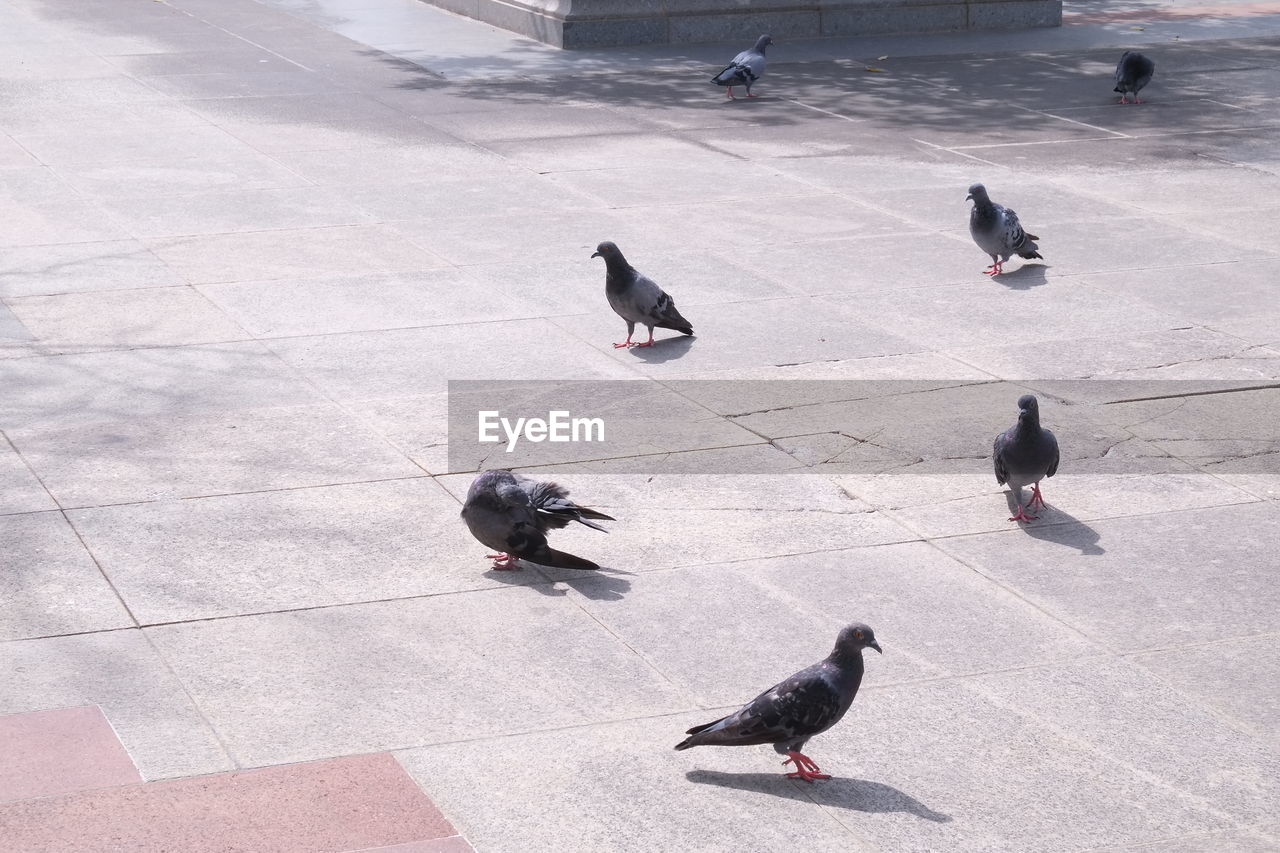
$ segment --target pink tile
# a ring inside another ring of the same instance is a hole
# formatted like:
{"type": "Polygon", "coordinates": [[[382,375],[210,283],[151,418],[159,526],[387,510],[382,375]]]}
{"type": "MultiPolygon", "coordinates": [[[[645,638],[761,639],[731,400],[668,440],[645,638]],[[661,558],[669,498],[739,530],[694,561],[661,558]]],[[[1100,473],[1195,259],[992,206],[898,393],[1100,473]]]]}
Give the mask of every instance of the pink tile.
{"type": "Polygon", "coordinates": [[[360,851],[352,851],[352,853],[474,853],[474,848],[461,836],[450,837],[367,849],[360,851]]]}
{"type": "MultiPolygon", "coordinates": [[[[31,853],[103,853],[126,850],[135,853],[208,853],[243,850],[258,853],[315,853],[319,851],[356,851],[440,839],[452,842],[455,830],[393,758],[384,753],[141,784],[0,805],[0,826],[5,827],[6,848],[31,853]]],[[[471,849],[447,846],[424,849],[439,853],[471,849]]]]}
{"type": "Polygon", "coordinates": [[[61,794],[89,789],[131,784],[141,781],[141,776],[100,709],[96,705],[4,715],[0,719],[0,802],[61,794]]]}

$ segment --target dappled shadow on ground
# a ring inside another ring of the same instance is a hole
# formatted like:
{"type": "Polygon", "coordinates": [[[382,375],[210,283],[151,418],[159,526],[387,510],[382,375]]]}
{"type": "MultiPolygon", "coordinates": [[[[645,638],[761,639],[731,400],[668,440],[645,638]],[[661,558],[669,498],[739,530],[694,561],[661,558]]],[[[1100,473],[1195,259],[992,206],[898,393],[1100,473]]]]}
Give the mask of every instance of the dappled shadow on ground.
{"type": "Polygon", "coordinates": [[[837,776],[814,783],[804,783],[787,779],[783,774],[747,773],[729,773],[693,769],[685,775],[691,782],[768,794],[796,800],[811,798],[823,805],[868,813],[908,813],[927,821],[939,823],[952,821],[951,816],[936,811],[893,786],[872,781],[837,776]]]}

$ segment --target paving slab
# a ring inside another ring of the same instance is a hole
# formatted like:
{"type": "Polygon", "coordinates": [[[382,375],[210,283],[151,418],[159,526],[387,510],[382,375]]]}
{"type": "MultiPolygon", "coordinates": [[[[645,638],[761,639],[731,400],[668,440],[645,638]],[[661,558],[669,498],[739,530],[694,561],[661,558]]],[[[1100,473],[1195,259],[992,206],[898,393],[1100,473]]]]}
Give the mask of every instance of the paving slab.
{"type": "Polygon", "coordinates": [[[101,243],[77,243],[8,248],[0,265],[0,296],[5,298],[101,290],[172,286],[184,282],[182,275],[159,259],[143,244],[133,239],[101,243]]]}
{"type": "Polygon", "coordinates": [[[136,624],[66,519],[59,512],[36,512],[25,514],[0,516],[0,541],[6,542],[5,571],[0,580],[8,606],[0,615],[0,641],[132,627],[136,624]]]}
{"type": "Polygon", "coordinates": [[[105,349],[214,343],[246,340],[250,336],[243,327],[195,289],[185,286],[176,286],[10,298],[8,306],[34,336],[30,346],[42,354],[63,354],[105,349]]]}
{"type": "Polygon", "coordinates": [[[857,830],[815,804],[801,787],[773,772],[777,765],[772,750],[761,756],[756,748],[715,752],[721,766],[738,772],[747,779],[746,788],[688,783],[685,769],[696,764],[684,757],[697,754],[671,750],[686,728],[711,718],[715,712],[701,711],[569,730],[570,748],[566,748],[565,732],[527,734],[473,741],[462,750],[452,744],[398,752],[398,759],[467,837],[483,850],[512,851],[551,847],[571,851],[625,850],[670,848],[715,849],[774,848],[795,844],[860,852],[878,849],[857,830]],[[509,786],[467,784],[464,778],[469,772],[510,781],[509,786]],[[538,791],[537,798],[512,797],[508,789],[538,791]],[[747,771],[754,766],[765,770],[765,779],[747,771]],[[547,813],[559,815],[559,821],[546,821],[547,813]]]}
{"type": "Polygon", "coordinates": [[[938,547],[987,575],[997,579],[1112,650],[1137,651],[1196,641],[1203,637],[1240,637],[1273,630],[1272,593],[1263,582],[1259,567],[1267,558],[1252,545],[1254,538],[1279,522],[1273,502],[1259,502],[1240,506],[1200,509],[1143,517],[1141,525],[1121,520],[1027,528],[1000,533],[938,540],[938,547]],[[1242,539],[1225,532],[1234,529],[1249,531],[1242,539]]]}
{"type": "Polygon", "coordinates": [[[139,621],[149,624],[410,597],[491,587],[515,581],[490,577],[457,513],[460,505],[433,481],[423,478],[79,510],[70,513],[78,532],[139,621]],[[320,538],[330,544],[311,559],[296,564],[282,557],[320,538]]]}
{"type": "Polygon", "coordinates": [[[551,728],[663,713],[687,707],[688,698],[567,598],[542,596],[532,589],[516,588],[148,628],[146,632],[210,719],[231,752],[244,765],[253,766],[551,728]],[[453,653],[441,656],[436,650],[447,644],[453,653]],[[255,673],[251,683],[243,681],[244,672],[255,673]],[[596,673],[588,682],[579,677],[584,672],[596,673]]]}
{"type": "Polygon", "coordinates": [[[0,698],[0,713],[7,714],[93,704],[99,705],[145,779],[152,779],[193,775],[229,770],[234,766],[183,685],[137,629],[0,643],[0,671],[8,688],[0,698]]]}
{"type": "Polygon", "coordinates": [[[6,745],[6,762],[0,773],[0,803],[66,793],[79,790],[120,786],[142,781],[137,769],[117,737],[109,722],[96,705],[6,715],[0,718],[0,733],[6,745]]]}
{"type": "Polygon", "coordinates": [[[423,471],[338,406],[327,404],[247,410],[221,415],[156,417],[145,422],[119,421],[59,429],[10,431],[10,439],[63,507],[81,507],[419,476],[423,471]]]}
{"type": "Polygon", "coordinates": [[[471,850],[390,755],[370,755],[258,770],[121,787],[66,796],[32,800],[0,806],[0,811],[11,838],[28,851],[55,851],[72,842],[79,849],[101,851],[114,849],[211,851],[250,848],[277,853],[301,853],[314,850],[355,851],[434,839],[462,842],[455,850],[471,850]]]}

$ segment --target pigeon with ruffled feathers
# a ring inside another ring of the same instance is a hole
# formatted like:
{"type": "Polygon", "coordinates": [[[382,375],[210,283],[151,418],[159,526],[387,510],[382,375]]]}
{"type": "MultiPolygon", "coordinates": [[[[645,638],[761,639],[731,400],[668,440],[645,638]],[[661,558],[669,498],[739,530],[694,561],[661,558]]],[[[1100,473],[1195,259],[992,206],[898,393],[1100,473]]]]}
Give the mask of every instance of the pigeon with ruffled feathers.
{"type": "Polygon", "coordinates": [[[1151,81],[1154,71],[1154,62],[1143,54],[1135,51],[1124,51],[1115,71],[1115,92],[1121,93],[1120,105],[1128,103],[1126,93],[1133,93],[1133,103],[1138,104],[1142,103],[1137,93],[1151,81]]]}
{"type": "Polygon", "coordinates": [[[500,552],[486,556],[494,561],[493,568],[500,570],[519,570],[519,559],[552,567],[586,570],[600,569],[596,563],[549,547],[546,535],[549,530],[562,528],[575,521],[597,530],[606,531],[595,520],[615,520],[611,516],[577,504],[568,499],[568,490],[552,482],[539,482],[505,470],[491,470],[480,473],[470,486],[461,514],[473,536],[483,544],[500,552]]]}

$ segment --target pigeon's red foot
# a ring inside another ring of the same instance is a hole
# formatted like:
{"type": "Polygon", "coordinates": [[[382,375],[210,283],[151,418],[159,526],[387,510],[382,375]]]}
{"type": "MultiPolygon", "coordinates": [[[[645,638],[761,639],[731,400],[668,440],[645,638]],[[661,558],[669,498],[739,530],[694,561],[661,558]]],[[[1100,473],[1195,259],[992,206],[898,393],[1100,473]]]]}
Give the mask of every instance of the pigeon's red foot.
{"type": "Polygon", "coordinates": [[[1010,521],[1028,522],[1036,519],[1039,517],[1027,515],[1022,505],[1020,503],[1016,514],[1008,519],[1010,521]]]}
{"type": "Polygon", "coordinates": [[[494,560],[492,569],[503,571],[519,571],[520,567],[518,562],[519,558],[515,554],[500,553],[498,554],[487,554],[486,558],[494,560]]]}
{"type": "Polygon", "coordinates": [[[650,347],[654,345],[654,341],[651,337],[648,341],[641,343],[637,342],[631,346],[638,347],[650,347]]]}
{"type": "Polygon", "coordinates": [[[782,763],[785,765],[795,763],[796,771],[786,773],[786,778],[793,778],[811,782],[817,779],[830,779],[830,775],[821,773],[817,764],[811,759],[801,753],[793,751],[787,753],[788,759],[782,763]]]}
{"type": "Polygon", "coordinates": [[[991,275],[1002,274],[1002,263],[998,262],[983,270],[984,274],[991,275]]]}
{"type": "Polygon", "coordinates": [[[732,87],[726,87],[726,97],[730,99],[736,99],[732,92],[732,87]]]}
{"type": "Polygon", "coordinates": [[[636,345],[630,340],[630,336],[626,341],[622,343],[614,343],[613,346],[615,348],[628,348],[636,345]]]}
{"type": "Polygon", "coordinates": [[[1133,102],[1135,104],[1140,104],[1144,102],[1142,100],[1135,95],[1133,102]]]}
{"type": "Polygon", "coordinates": [[[755,98],[759,97],[758,95],[748,92],[747,97],[750,98],[755,98]]]}
{"type": "Polygon", "coordinates": [[[1127,104],[1128,102],[1127,98],[1124,94],[1122,96],[1118,103],[1121,104],[1127,104]]]}
{"type": "Polygon", "coordinates": [[[1038,507],[1042,508],[1047,506],[1043,498],[1038,484],[1033,484],[1031,497],[1027,505],[1027,509],[1034,509],[1038,507]]]}

